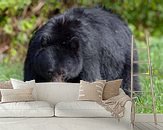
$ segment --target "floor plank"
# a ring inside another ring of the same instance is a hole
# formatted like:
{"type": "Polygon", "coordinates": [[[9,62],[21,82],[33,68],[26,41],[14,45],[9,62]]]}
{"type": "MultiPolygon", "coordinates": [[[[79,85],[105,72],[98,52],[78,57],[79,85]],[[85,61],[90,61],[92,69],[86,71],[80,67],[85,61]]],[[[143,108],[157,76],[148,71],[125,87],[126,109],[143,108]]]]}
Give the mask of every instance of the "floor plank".
{"type": "Polygon", "coordinates": [[[152,130],[150,129],[141,123],[140,122],[135,124],[137,128],[139,128],[141,130],[152,130]]]}
{"type": "Polygon", "coordinates": [[[145,126],[151,129],[156,130],[161,130],[157,127],[158,126],[153,123],[150,123],[146,122],[148,123],[143,123],[145,126]]]}
{"type": "Polygon", "coordinates": [[[141,130],[136,126],[134,126],[133,130],[141,130]]]}
{"type": "Polygon", "coordinates": [[[137,122],[136,121],[135,126],[133,130],[163,130],[163,123],[158,123],[156,126],[155,123],[147,122],[137,122]]]}
{"type": "Polygon", "coordinates": [[[159,130],[163,130],[163,125],[161,128],[160,124],[162,123],[158,123],[156,126],[155,123],[147,123],[153,126],[154,128],[158,128],[159,130]]]}

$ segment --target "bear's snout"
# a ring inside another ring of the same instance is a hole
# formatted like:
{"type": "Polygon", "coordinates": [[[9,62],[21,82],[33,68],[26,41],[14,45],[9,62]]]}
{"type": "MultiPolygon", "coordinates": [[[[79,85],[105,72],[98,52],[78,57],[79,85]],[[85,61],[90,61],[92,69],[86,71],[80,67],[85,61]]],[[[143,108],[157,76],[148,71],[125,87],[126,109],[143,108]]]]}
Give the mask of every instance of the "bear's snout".
{"type": "Polygon", "coordinates": [[[55,82],[65,82],[65,78],[66,80],[64,72],[62,71],[56,73],[52,73],[53,75],[52,76],[52,80],[50,81],[55,82]]]}
{"type": "Polygon", "coordinates": [[[51,82],[66,82],[64,81],[65,79],[63,75],[58,75],[56,76],[57,75],[53,76],[51,82]]]}

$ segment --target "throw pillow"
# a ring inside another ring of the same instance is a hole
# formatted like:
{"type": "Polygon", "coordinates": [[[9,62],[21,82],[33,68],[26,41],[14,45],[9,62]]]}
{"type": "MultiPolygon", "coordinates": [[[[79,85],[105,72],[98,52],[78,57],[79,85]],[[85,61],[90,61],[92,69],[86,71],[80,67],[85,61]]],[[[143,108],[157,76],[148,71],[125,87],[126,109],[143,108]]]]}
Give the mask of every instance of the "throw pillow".
{"type": "Polygon", "coordinates": [[[106,81],[104,80],[100,80],[93,82],[92,83],[81,80],[80,83],[79,95],[78,100],[82,100],[93,101],[101,101],[102,99],[103,88],[104,88],[106,81]]]}
{"type": "Polygon", "coordinates": [[[11,102],[20,102],[29,101],[33,101],[34,99],[32,95],[32,92],[33,88],[28,88],[24,89],[1,89],[1,93],[2,97],[1,101],[2,103],[11,102]]]}
{"type": "Polygon", "coordinates": [[[121,85],[122,79],[117,79],[119,80],[115,80],[106,82],[105,87],[104,85],[103,96],[103,100],[106,100],[112,97],[119,95],[119,89],[121,85]]]}
{"type": "Polygon", "coordinates": [[[14,89],[21,89],[25,87],[24,85],[28,85],[28,87],[34,88],[35,86],[35,80],[27,81],[25,82],[20,80],[14,79],[11,78],[10,81],[11,79],[11,83],[14,89]]]}
{"type": "Polygon", "coordinates": [[[11,78],[11,82],[14,89],[26,89],[27,87],[32,88],[33,88],[33,90],[32,94],[35,100],[37,100],[37,94],[35,80],[27,81],[25,82],[20,80],[14,79],[11,78]]]}
{"type": "MultiPolygon", "coordinates": [[[[13,88],[11,82],[12,81],[3,81],[5,82],[0,82],[0,89],[12,89],[13,88]]],[[[0,102],[1,100],[1,91],[0,93],[0,102]]]]}

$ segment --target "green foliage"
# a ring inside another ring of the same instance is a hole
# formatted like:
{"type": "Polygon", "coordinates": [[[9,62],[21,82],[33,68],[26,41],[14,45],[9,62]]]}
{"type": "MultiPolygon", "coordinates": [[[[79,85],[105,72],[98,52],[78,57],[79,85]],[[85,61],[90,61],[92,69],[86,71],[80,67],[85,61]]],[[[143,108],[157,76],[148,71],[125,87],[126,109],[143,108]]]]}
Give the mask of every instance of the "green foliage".
{"type": "Polygon", "coordinates": [[[8,14],[13,15],[13,16],[17,14],[18,12],[18,10],[20,10],[24,8],[26,6],[30,4],[31,4],[31,0],[24,0],[26,1],[22,0],[1,0],[0,3],[0,10],[1,12],[6,11],[7,11],[7,15],[8,14]],[[7,7],[7,10],[6,9],[7,7]]]}
{"type": "Polygon", "coordinates": [[[138,39],[142,39],[144,36],[144,30],[149,30],[152,36],[161,36],[163,28],[162,24],[163,18],[163,1],[157,0],[123,0],[125,1],[119,0],[71,0],[73,1],[65,0],[46,0],[48,1],[40,0],[0,0],[0,37],[2,33],[4,38],[0,40],[0,44],[3,43],[8,44],[10,48],[7,53],[8,55],[4,61],[7,62],[14,62],[16,59],[21,61],[24,59],[26,52],[26,48],[28,44],[32,34],[34,30],[42,25],[47,19],[47,18],[59,13],[63,12],[68,8],[75,6],[76,7],[80,6],[89,7],[93,7],[99,5],[111,10],[116,13],[120,15],[127,22],[128,22],[131,29],[134,33],[138,39]],[[15,51],[13,50],[17,50],[14,56],[11,54],[15,51]]]}
{"type": "Polygon", "coordinates": [[[26,48],[29,42],[29,40],[31,37],[33,30],[42,24],[47,18],[47,16],[41,15],[39,14],[43,13],[44,15],[44,12],[38,12],[40,11],[42,7],[39,8],[39,5],[38,0],[33,1],[31,0],[0,0],[0,37],[2,34],[3,38],[4,39],[0,39],[0,44],[2,43],[7,45],[10,47],[8,51],[7,52],[7,56],[4,60],[5,63],[11,63],[17,61],[21,61],[24,59],[26,52],[27,49],[26,48]]]}
{"type": "Polygon", "coordinates": [[[120,0],[112,1],[105,0],[101,3],[108,8],[110,8],[115,12],[116,12],[122,16],[129,24],[133,26],[133,30],[135,35],[138,37],[143,37],[144,35],[144,30],[146,29],[150,31],[152,35],[159,36],[161,36],[161,30],[163,30],[162,22],[163,18],[163,1],[157,0],[123,0],[125,1],[120,0]],[[140,33],[141,32],[143,33],[140,33]]]}

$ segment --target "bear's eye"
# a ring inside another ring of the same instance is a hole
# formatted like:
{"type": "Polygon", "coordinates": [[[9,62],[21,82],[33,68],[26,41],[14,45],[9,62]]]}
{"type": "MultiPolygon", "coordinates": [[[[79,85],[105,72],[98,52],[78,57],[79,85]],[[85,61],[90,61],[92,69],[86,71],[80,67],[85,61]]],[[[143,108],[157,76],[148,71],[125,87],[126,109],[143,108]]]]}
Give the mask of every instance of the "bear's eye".
{"type": "Polygon", "coordinates": [[[67,62],[68,65],[71,65],[71,61],[69,59],[67,62]]]}
{"type": "Polygon", "coordinates": [[[42,47],[46,47],[47,45],[47,44],[44,40],[41,44],[42,47]]]}
{"type": "Polygon", "coordinates": [[[48,40],[45,36],[41,38],[41,45],[42,47],[46,47],[48,44],[48,40]]]}
{"type": "Polygon", "coordinates": [[[76,50],[78,50],[79,46],[79,42],[77,37],[73,37],[70,42],[70,45],[71,49],[76,50]]]}

